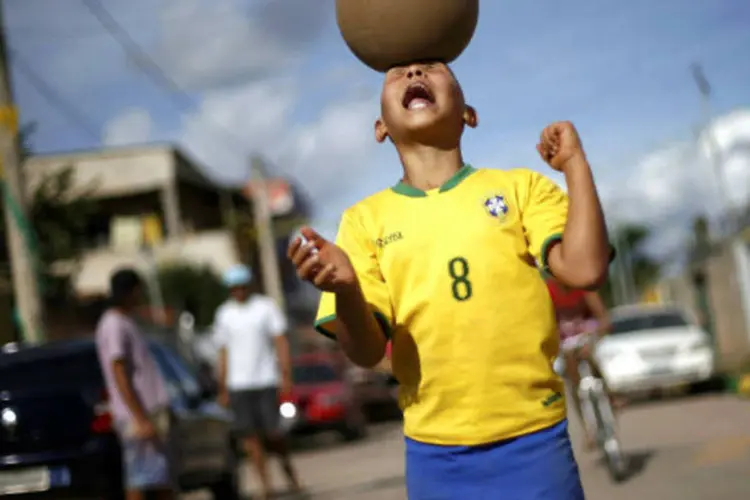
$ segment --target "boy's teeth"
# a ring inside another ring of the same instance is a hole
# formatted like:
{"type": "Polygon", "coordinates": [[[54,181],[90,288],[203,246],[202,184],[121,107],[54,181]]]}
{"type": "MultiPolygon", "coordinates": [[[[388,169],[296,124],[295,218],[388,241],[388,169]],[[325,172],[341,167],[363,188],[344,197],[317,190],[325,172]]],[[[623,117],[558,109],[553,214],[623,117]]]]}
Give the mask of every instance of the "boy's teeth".
{"type": "Polygon", "coordinates": [[[408,109],[412,110],[417,109],[421,109],[425,108],[429,105],[429,101],[426,99],[420,98],[416,98],[411,100],[409,104],[408,109]]]}

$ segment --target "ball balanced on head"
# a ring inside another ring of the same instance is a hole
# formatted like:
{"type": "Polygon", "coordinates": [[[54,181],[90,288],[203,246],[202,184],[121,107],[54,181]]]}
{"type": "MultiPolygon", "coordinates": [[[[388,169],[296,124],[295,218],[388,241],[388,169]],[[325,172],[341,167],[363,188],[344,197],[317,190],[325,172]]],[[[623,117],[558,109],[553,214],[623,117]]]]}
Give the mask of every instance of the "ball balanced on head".
{"type": "Polygon", "coordinates": [[[384,72],[393,66],[418,61],[437,60],[449,63],[456,59],[468,45],[474,33],[478,18],[479,0],[336,0],[337,21],[343,37],[352,52],[366,65],[377,71],[384,72]]]}

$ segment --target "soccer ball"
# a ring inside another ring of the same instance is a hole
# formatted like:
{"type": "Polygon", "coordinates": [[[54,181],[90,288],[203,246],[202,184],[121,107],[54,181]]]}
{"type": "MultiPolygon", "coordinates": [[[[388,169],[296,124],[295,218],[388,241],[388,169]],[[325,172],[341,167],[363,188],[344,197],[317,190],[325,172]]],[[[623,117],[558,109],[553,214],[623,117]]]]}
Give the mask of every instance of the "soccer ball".
{"type": "Polygon", "coordinates": [[[336,0],[336,12],[338,25],[345,42],[357,58],[376,71],[385,72],[393,66],[423,60],[438,60],[448,63],[459,57],[471,40],[478,20],[479,0],[336,0]]]}

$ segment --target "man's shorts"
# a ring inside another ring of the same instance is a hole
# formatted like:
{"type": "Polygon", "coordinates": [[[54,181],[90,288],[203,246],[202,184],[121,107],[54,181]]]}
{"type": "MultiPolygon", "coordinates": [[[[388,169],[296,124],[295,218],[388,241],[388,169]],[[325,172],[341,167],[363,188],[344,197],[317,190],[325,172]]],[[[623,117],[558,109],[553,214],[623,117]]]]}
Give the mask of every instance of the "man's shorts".
{"type": "Polygon", "coordinates": [[[234,417],[234,430],[237,436],[242,437],[255,436],[272,437],[280,433],[280,421],[278,389],[276,387],[268,388],[233,391],[230,392],[230,404],[234,417]]]}
{"type": "Polygon", "coordinates": [[[409,500],[584,500],[584,495],[565,420],[547,429],[520,437],[482,446],[448,446],[430,445],[406,438],[406,481],[409,500]]]}
{"type": "Polygon", "coordinates": [[[129,490],[145,491],[167,489],[172,489],[175,484],[173,461],[169,428],[169,412],[161,411],[150,416],[157,430],[158,438],[151,440],[143,440],[132,437],[132,429],[129,424],[120,424],[116,426],[120,439],[123,461],[124,487],[129,490]]]}

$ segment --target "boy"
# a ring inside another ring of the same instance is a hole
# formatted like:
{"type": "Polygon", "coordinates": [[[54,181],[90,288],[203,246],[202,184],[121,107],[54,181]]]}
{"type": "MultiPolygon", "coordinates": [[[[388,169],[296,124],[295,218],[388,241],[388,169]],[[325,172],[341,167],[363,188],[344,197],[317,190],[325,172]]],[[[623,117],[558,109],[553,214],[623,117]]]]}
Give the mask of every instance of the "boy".
{"type": "Polygon", "coordinates": [[[449,68],[442,63],[421,63],[395,67],[386,74],[381,99],[381,115],[374,127],[377,141],[390,140],[398,150],[405,174],[396,186],[367,198],[344,212],[335,245],[306,227],[287,251],[300,277],[323,291],[316,327],[322,333],[336,338],[349,358],[360,366],[373,367],[384,355],[387,339],[392,339],[392,371],[401,384],[400,402],[405,414],[407,492],[411,500],[467,499],[550,500],[576,500],[584,498],[568,436],[562,381],[552,372],[558,344],[553,305],[534,261],[572,288],[595,288],[606,279],[609,252],[604,221],[593,178],[576,131],[570,123],[556,123],[544,129],[537,149],[552,168],[565,174],[570,200],[553,182],[529,170],[476,170],[464,163],[459,143],[465,126],[474,127],[479,123],[476,111],[465,103],[461,88],[449,68]]]}
{"type": "Polygon", "coordinates": [[[149,494],[161,500],[176,499],[169,440],[168,419],[168,407],[169,401],[166,386],[157,365],[150,352],[147,342],[133,318],[138,307],[141,303],[143,283],[140,277],[133,269],[122,269],[113,274],[110,281],[111,306],[100,319],[96,332],[96,343],[110,401],[116,431],[120,439],[123,453],[125,500],[144,500],[149,494]]]}

